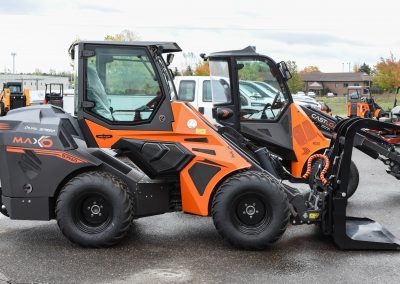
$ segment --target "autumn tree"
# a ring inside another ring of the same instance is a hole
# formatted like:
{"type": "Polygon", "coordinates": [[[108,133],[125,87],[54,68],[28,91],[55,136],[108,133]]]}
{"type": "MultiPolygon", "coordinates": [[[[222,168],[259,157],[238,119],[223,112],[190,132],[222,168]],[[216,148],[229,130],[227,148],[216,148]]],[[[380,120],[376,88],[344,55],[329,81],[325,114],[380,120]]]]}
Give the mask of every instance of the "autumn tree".
{"type": "Polygon", "coordinates": [[[373,84],[383,89],[387,89],[392,90],[400,85],[400,60],[397,60],[392,53],[391,53],[389,58],[381,58],[375,67],[375,73],[373,77],[373,84]]]}
{"type": "Polygon", "coordinates": [[[209,62],[204,62],[202,63],[197,65],[197,66],[194,71],[194,75],[197,76],[210,76],[209,62]]]}
{"type": "Polygon", "coordinates": [[[287,82],[291,93],[296,93],[299,91],[301,91],[304,85],[304,83],[301,79],[298,71],[296,62],[294,61],[287,61],[286,63],[289,70],[292,76],[292,78],[287,82]]]}
{"type": "Polygon", "coordinates": [[[135,41],[140,39],[139,36],[132,31],[126,29],[121,32],[114,35],[109,35],[105,36],[104,40],[111,41],[135,41]]]}
{"type": "Polygon", "coordinates": [[[319,68],[316,66],[308,66],[304,68],[301,72],[302,73],[307,73],[320,72],[319,68]]]}

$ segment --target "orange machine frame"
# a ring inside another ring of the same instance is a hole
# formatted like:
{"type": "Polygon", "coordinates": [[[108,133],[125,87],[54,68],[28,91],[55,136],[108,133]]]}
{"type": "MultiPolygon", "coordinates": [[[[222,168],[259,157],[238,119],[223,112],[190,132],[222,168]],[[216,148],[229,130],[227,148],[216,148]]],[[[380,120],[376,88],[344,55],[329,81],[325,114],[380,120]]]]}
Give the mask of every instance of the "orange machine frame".
{"type": "Polygon", "coordinates": [[[293,103],[292,103],[290,107],[291,114],[292,120],[292,139],[293,149],[296,155],[297,161],[292,161],[291,165],[292,167],[292,175],[300,179],[305,169],[306,164],[310,156],[316,153],[319,153],[329,147],[329,142],[323,135],[316,126],[304,112],[300,107],[293,103]]]}
{"type": "Polygon", "coordinates": [[[173,131],[147,131],[125,130],[111,130],[87,119],[85,121],[91,132],[95,140],[100,148],[111,148],[116,142],[122,138],[156,141],[177,142],[196,156],[183,169],[180,173],[180,178],[182,201],[182,207],[184,212],[205,216],[209,215],[209,206],[213,192],[221,182],[233,173],[239,170],[251,168],[251,164],[236,151],[218,134],[213,126],[205,122],[205,118],[201,114],[194,110],[183,102],[171,102],[174,119],[172,126],[173,131]],[[195,163],[202,163],[210,161],[220,167],[220,171],[211,179],[207,185],[203,195],[199,194],[188,171],[195,163]],[[207,144],[198,142],[191,142],[185,141],[185,138],[194,138],[196,137],[208,138],[207,144]],[[203,147],[215,151],[215,155],[194,151],[193,149],[203,147]]]}

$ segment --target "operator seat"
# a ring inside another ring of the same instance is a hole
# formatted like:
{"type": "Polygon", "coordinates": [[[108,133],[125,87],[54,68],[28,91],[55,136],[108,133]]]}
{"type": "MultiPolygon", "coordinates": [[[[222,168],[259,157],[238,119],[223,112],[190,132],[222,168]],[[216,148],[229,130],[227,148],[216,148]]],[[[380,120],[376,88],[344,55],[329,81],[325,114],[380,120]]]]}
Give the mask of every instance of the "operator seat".
{"type": "Polygon", "coordinates": [[[110,120],[114,120],[111,110],[111,107],[108,98],[107,94],[101,81],[95,68],[88,66],[87,69],[87,82],[88,80],[87,89],[87,96],[89,101],[93,101],[96,105],[90,110],[93,112],[105,118],[110,120]]]}

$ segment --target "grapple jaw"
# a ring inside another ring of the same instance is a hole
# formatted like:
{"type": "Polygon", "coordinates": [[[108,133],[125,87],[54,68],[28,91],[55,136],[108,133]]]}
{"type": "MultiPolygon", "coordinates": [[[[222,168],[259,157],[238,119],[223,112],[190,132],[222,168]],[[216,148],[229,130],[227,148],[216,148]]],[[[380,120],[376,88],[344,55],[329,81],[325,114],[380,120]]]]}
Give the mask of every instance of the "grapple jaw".
{"type": "Polygon", "coordinates": [[[322,220],[321,225],[324,233],[332,236],[336,245],[342,249],[365,250],[395,250],[400,249],[400,241],[377,222],[367,218],[362,218],[346,216],[347,199],[346,192],[349,181],[350,165],[354,146],[355,147],[373,158],[382,160],[385,164],[389,166],[388,172],[400,180],[400,154],[395,147],[379,137],[365,131],[365,129],[382,131],[385,130],[394,130],[399,131],[400,127],[389,123],[385,123],[370,119],[353,118],[340,121],[336,128],[336,137],[331,140],[331,146],[327,154],[332,163],[327,175],[330,177],[329,183],[330,191],[327,198],[326,218],[322,220]]]}

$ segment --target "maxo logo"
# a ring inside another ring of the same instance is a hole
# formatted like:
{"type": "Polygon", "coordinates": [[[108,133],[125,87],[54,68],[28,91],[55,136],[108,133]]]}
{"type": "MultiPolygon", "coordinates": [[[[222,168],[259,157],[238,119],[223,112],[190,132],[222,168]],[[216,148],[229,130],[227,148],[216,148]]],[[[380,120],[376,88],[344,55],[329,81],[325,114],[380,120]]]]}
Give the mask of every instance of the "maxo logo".
{"type": "Polygon", "coordinates": [[[54,145],[53,140],[49,137],[51,136],[41,136],[39,139],[35,138],[31,138],[27,137],[27,138],[18,137],[14,137],[12,141],[15,144],[24,144],[37,145],[42,148],[50,148],[54,145]]]}

